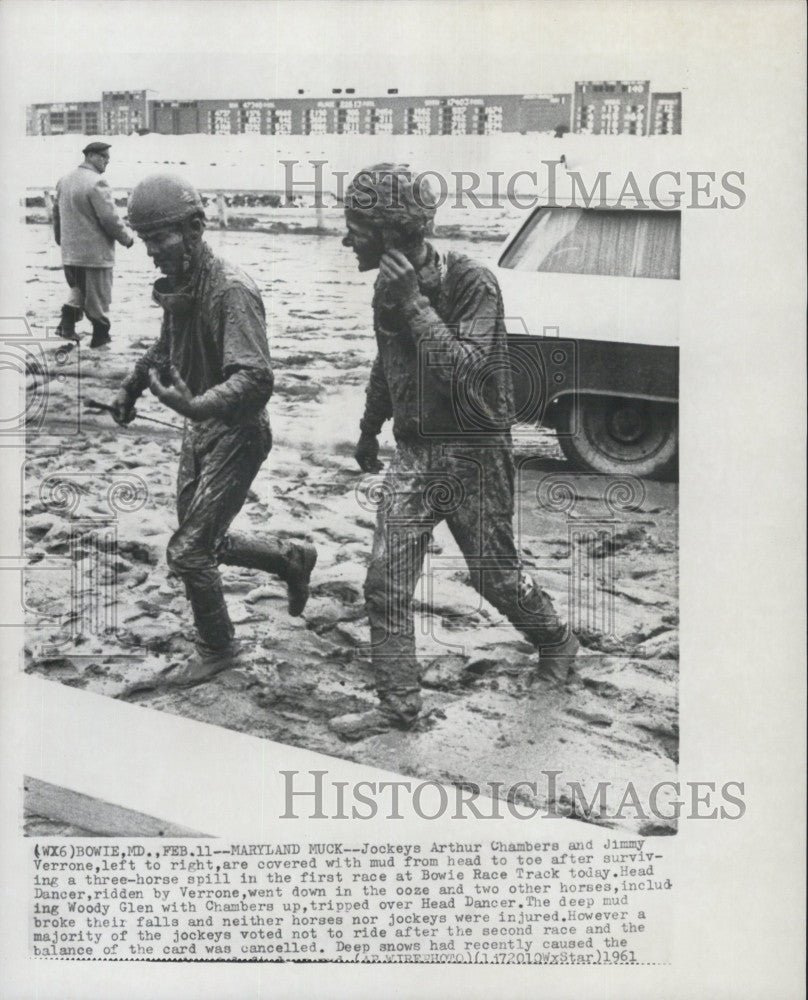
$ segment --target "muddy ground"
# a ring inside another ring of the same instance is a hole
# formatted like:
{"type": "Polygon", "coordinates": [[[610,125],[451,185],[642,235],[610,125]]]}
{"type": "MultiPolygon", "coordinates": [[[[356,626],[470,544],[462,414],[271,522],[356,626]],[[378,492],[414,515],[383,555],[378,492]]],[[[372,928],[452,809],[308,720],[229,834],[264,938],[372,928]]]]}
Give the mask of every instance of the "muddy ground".
{"type": "MultiPolygon", "coordinates": [[[[470,786],[538,780],[538,802],[552,811],[581,814],[565,783],[578,781],[592,795],[598,782],[612,782],[606,802],[613,813],[629,781],[642,797],[658,782],[675,780],[678,742],[677,486],[646,482],[628,503],[608,505],[609,477],[572,475],[551,432],[521,429],[516,441],[520,461],[517,532],[525,557],[561,609],[570,606],[570,588],[586,592],[585,641],[576,679],[564,690],[534,678],[535,653],[468,585],[458,552],[445,526],[436,531],[427,580],[417,595],[418,644],[433,721],[417,732],[384,734],[349,744],[328,729],[329,718],[373,705],[372,674],[360,648],[369,639],[361,593],[375,518],[352,454],[374,344],[369,316],[372,276],[359,275],[336,237],[225,231],[208,233],[213,249],[245,268],[259,284],[267,308],[276,385],[271,407],[274,445],[235,527],[309,537],[319,549],[310,602],[302,619],[288,618],[283,584],[256,571],[222,568],[230,611],[247,650],[247,664],[192,690],[174,691],[166,681],[166,668],[191,650],[191,617],[179,581],[167,575],[165,546],[175,526],[174,487],[181,420],[148,395],[139,402],[138,413],[167,421],[171,428],[138,420],[128,429],[117,428],[108,415],[85,413],[83,399],[111,401],[118,383],[158,331],[160,316],[149,295],[155,275],[142,247],[118,251],[112,312],[112,346],[94,353],[86,345],[65,353],[61,341],[43,348],[44,365],[28,379],[31,434],[26,472],[25,541],[29,567],[25,598],[28,622],[24,669],[55,681],[258,736],[410,775],[470,786]],[[553,502],[548,489],[559,475],[573,484],[578,499],[572,512],[553,502]],[[554,797],[541,771],[562,771],[554,797]],[[573,527],[585,541],[572,546],[573,527]]],[[[58,254],[46,226],[26,226],[29,321],[37,336],[55,325],[65,289],[58,254]]],[[[672,833],[672,824],[637,816],[630,806],[612,827],[672,833]]],[[[455,240],[438,244],[488,259],[497,252],[492,243],[455,240]]],[[[382,439],[388,459],[393,445],[388,426],[382,439]]]]}

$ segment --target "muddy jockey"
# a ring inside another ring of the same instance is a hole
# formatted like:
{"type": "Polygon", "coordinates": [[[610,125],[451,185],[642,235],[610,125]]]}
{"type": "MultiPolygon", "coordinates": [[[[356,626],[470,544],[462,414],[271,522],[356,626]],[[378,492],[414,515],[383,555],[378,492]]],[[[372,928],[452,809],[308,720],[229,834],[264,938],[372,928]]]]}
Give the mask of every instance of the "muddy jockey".
{"type": "Polygon", "coordinates": [[[55,332],[60,337],[79,342],[76,325],[85,313],[92,324],[91,348],[99,348],[111,342],[109,311],[111,300],[116,241],[128,249],[134,245],[134,238],[118,215],[110,188],[102,176],[110,162],[109,143],[92,142],[83,149],[84,162],[57,182],[53,214],[54,239],[60,247],[65,277],[70,290],[66,303],[62,306],[60,322],[55,332]]]}
{"type": "Polygon", "coordinates": [[[133,189],[128,206],[129,222],[144,242],[148,254],[164,276],[154,284],[153,298],[164,310],[159,340],[143,355],[121,387],[113,404],[113,417],[123,426],[134,418],[134,403],[147,387],[167,406],[185,418],[177,487],[178,528],[166,549],[169,568],[183,580],[197,631],[196,653],[167,676],[170,684],[190,687],[238,664],[239,648],[224,598],[219,563],[263,570],[287,582],[289,614],[300,616],[307,601],[309,580],[318,554],[312,545],[285,541],[270,535],[255,538],[228,532],[230,524],[244,504],[247,492],[271,448],[271,433],[266,408],[274,387],[263,304],[257,286],[243,271],[214,255],[204,240],[205,217],[200,196],[192,186],[177,176],[162,174],[146,177],[133,189]]]}
{"type": "Polygon", "coordinates": [[[372,305],[378,352],[372,366],[355,457],[364,472],[380,471],[378,435],[385,421],[392,418],[397,451],[383,484],[365,590],[379,708],[333,720],[332,727],[350,739],[395,726],[406,728],[418,718],[422,705],[415,647],[412,600],[433,528],[445,519],[466,560],[473,586],[539,650],[539,674],[565,680],[579,644],[557,615],[550,598],[523,569],[513,541],[514,467],[512,452],[513,392],[500,289],[492,273],[466,256],[451,252],[443,259],[425,239],[432,227],[437,201],[425,184],[414,185],[408,165],[380,164],[358,172],[345,194],[347,234],[342,243],[354,251],[359,271],[378,269],[372,305]]]}

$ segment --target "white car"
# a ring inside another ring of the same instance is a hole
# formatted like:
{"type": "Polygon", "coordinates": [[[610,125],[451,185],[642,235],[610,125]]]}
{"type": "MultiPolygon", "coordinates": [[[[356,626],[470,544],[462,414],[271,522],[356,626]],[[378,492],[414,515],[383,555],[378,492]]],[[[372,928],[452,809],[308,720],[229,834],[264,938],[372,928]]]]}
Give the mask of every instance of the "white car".
{"type": "Polygon", "coordinates": [[[519,421],[537,420],[556,429],[563,452],[576,468],[610,474],[628,473],[643,477],[668,478],[676,475],[678,448],[678,331],[680,280],[681,214],[674,202],[653,204],[624,196],[618,201],[614,191],[583,206],[579,192],[567,190],[536,208],[506,244],[496,271],[503,292],[519,421]]]}

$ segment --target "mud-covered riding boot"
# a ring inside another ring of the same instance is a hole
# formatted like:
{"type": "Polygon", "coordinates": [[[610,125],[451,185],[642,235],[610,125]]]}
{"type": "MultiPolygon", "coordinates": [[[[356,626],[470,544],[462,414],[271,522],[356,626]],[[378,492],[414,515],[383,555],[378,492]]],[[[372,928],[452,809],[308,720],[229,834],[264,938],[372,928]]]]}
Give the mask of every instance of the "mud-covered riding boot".
{"type": "Polygon", "coordinates": [[[564,684],[570,677],[579,648],[579,643],[576,637],[560,620],[550,596],[538,586],[529,574],[523,572],[520,582],[520,608],[534,620],[529,624],[521,623],[517,626],[539,652],[538,677],[564,684]]]}
{"type": "Polygon", "coordinates": [[[569,680],[574,671],[574,665],[580,646],[575,634],[569,633],[568,637],[562,643],[551,646],[539,646],[539,653],[538,676],[543,679],[550,680],[563,684],[569,680]]]}
{"type": "Polygon", "coordinates": [[[416,690],[403,692],[387,691],[379,693],[379,706],[362,713],[351,713],[331,719],[328,727],[346,740],[358,740],[394,729],[410,729],[420,717],[423,704],[420,692],[416,690]]]}
{"type": "Polygon", "coordinates": [[[93,330],[92,338],[90,344],[90,348],[99,348],[108,344],[111,342],[110,330],[111,326],[109,321],[97,319],[91,319],[93,330]]]}
{"type": "Polygon", "coordinates": [[[307,543],[294,543],[275,538],[260,539],[233,533],[227,536],[220,551],[219,558],[221,563],[259,570],[276,575],[287,584],[289,614],[294,617],[301,616],[308,600],[310,576],[317,560],[317,552],[314,546],[307,543]]]}
{"type": "Polygon", "coordinates": [[[204,681],[222,671],[238,665],[239,644],[234,640],[235,630],[228,613],[221,582],[221,580],[206,578],[185,577],[184,581],[186,594],[191,605],[197,634],[196,651],[187,662],[181,665],[169,675],[168,681],[176,686],[190,686],[204,681]]]}
{"type": "Polygon", "coordinates": [[[56,335],[65,339],[78,343],[79,337],[74,326],[83,318],[83,311],[76,307],[69,305],[63,305],[61,311],[61,317],[60,322],[55,331],[56,335]]]}
{"type": "Polygon", "coordinates": [[[289,557],[286,582],[287,583],[288,611],[291,617],[300,616],[305,608],[309,597],[309,587],[310,577],[317,560],[317,550],[313,545],[306,543],[294,545],[289,557]]]}
{"type": "Polygon", "coordinates": [[[184,662],[169,668],[165,676],[165,684],[172,687],[183,688],[191,687],[207,681],[222,672],[243,665],[241,646],[237,639],[232,639],[225,647],[212,648],[201,642],[197,642],[195,652],[184,662]]]}

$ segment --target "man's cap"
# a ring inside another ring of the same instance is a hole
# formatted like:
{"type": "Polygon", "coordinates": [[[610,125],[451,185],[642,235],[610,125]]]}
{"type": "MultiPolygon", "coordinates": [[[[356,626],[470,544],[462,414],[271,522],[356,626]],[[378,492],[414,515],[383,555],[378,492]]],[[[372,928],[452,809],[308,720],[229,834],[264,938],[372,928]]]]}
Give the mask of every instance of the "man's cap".
{"type": "Polygon", "coordinates": [[[110,144],[98,141],[94,141],[85,146],[81,153],[86,155],[106,152],[111,146],[110,144]]]}

